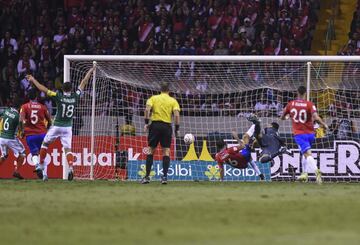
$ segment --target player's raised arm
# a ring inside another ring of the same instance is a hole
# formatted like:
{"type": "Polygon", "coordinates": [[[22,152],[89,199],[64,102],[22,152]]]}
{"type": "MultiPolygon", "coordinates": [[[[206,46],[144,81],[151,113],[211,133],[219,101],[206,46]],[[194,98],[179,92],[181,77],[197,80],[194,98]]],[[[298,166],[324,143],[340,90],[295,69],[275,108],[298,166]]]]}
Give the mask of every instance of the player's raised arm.
{"type": "Polygon", "coordinates": [[[32,75],[28,75],[27,74],[26,79],[34,84],[36,88],[40,90],[40,91],[45,93],[47,94],[49,90],[49,89],[36,80],[32,75]]]}
{"type": "Polygon", "coordinates": [[[49,129],[50,128],[52,124],[52,120],[49,112],[47,108],[45,108],[46,112],[45,110],[45,118],[47,121],[47,128],[49,129]]]}
{"type": "Polygon", "coordinates": [[[82,92],[86,86],[87,85],[90,78],[93,72],[96,68],[95,64],[93,67],[89,69],[85,76],[82,80],[79,86],[79,88],[82,92]]]}
{"type": "Polygon", "coordinates": [[[25,119],[25,112],[24,105],[22,105],[20,109],[20,121],[24,123],[26,122],[25,119]]]}

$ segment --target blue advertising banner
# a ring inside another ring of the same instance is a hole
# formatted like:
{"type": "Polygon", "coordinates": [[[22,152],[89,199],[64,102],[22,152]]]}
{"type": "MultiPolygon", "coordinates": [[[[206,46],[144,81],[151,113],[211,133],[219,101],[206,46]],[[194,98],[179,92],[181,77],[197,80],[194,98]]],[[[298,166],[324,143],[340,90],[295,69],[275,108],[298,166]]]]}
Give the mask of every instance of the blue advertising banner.
{"type": "MultiPolygon", "coordinates": [[[[171,163],[168,174],[168,180],[204,181],[218,181],[220,178],[220,173],[216,162],[202,161],[171,161],[171,163]]],[[[259,177],[251,167],[244,169],[238,169],[234,168],[229,165],[224,165],[224,181],[260,181],[259,177]]],[[[130,180],[138,180],[145,176],[145,161],[129,161],[127,166],[128,178],[130,180]]],[[[153,168],[150,175],[152,179],[160,179],[163,173],[162,162],[160,161],[154,161],[153,168]]],[[[264,175],[266,181],[271,181],[271,176],[270,163],[263,164],[257,163],[260,170],[264,175]]]]}

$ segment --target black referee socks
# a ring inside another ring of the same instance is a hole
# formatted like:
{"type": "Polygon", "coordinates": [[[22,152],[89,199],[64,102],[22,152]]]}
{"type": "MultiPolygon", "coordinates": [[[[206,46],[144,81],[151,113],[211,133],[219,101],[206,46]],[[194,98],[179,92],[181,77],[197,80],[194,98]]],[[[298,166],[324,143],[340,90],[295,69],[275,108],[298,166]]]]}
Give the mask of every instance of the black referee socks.
{"type": "MultiPolygon", "coordinates": [[[[150,174],[153,163],[153,155],[147,155],[146,160],[146,176],[147,178],[150,174]]],[[[167,176],[168,171],[170,164],[170,157],[168,156],[163,156],[163,174],[166,178],[167,176]]]]}
{"type": "Polygon", "coordinates": [[[149,177],[150,175],[151,170],[153,163],[153,155],[147,155],[146,160],[146,177],[149,177]]]}
{"type": "Polygon", "coordinates": [[[163,156],[163,173],[164,177],[167,177],[168,170],[170,165],[170,157],[168,156],[163,156]]]}

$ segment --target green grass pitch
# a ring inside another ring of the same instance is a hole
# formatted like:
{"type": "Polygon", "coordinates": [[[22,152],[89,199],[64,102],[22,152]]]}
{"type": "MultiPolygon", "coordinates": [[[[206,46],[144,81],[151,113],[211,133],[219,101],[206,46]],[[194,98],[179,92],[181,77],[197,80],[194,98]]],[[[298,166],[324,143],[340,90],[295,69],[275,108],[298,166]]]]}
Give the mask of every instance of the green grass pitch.
{"type": "Polygon", "coordinates": [[[360,244],[360,184],[326,184],[322,185],[293,183],[249,183],[171,182],[166,186],[161,186],[157,181],[145,186],[134,182],[130,183],[102,181],[89,182],[85,181],[75,181],[71,183],[58,180],[45,183],[38,181],[23,181],[1,180],[0,185],[0,244],[82,244],[86,245],[97,244],[257,244],[360,244]]]}

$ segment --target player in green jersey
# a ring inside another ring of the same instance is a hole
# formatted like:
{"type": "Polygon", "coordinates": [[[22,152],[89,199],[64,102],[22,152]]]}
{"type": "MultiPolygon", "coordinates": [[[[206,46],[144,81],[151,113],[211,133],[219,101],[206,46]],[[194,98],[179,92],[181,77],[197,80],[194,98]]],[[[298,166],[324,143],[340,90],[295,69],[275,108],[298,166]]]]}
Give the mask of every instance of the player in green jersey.
{"type": "Polygon", "coordinates": [[[47,150],[49,145],[55,140],[59,137],[65,152],[67,162],[69,166],[68,180],[72,180],[74,175],[73,174],[73,164],[74,158],[71,152],[72,134],[72,123],[75,109],[79,101],[81,95],[91,76],[95,68],[95,64],[87,73],[81,82],[78,88],[75,92],[72,92],[72,84],[69,82],[65,82],[62,87],[62,91],[56,92],[50,90],[38,82],[33,76],[29,75],[28,74],[27,79],[31,82],[41,91],[45,93],[55,101],[57,108],[55,118],[53,124],[47,133],[42,144],[40,152],[40,165],[43,167],[45,163],[44,161],[47,154],[47,150]]]}
{"type": "Polygon", "coordinates": [[[4,163],[8,156],[8,149],[12,150],[14,155],[16,158],[16,166],[14,171],[13,176],[19,179],[23,179],[19,172],[19,170],[24,162],[25,154],[25,148],[21,142],[16,136],[19,128],[21,133],[22,129],[22,125],[19,119],[20,117],[18,110],[20,104],[17,100],[13,106],[6,109],[0,113],[0,117],[2,121],[2,126],[0,134],[0,150],[1,148],[0,164],[4,163]]]}

